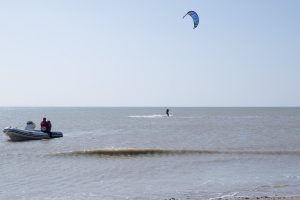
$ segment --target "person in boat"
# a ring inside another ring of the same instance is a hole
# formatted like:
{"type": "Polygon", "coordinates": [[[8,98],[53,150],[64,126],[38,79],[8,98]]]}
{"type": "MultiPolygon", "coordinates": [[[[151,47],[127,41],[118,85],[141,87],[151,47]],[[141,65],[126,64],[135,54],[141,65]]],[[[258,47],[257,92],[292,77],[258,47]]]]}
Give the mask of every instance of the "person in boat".
{"type": "Polygon", "coordinates": [[[169,118],[169,109],[166,109],[166,114],[169,118]]]}
{"type": "Polygon", "coordinates": [[[42,123],[41,121],[41,131],[46,133],[50,136],[48,137],[52,137],[51,129],[52,127],[51,121],[47,120],[44,116],[42,123]]]}
{"type": "Polygon", "coordinates": [[[47,131],[48,123],[45,117],[44,117],[41,123],[40,122],[41,127],[41,131],[46,132],[47,131]]]}
{"type": "Polygon", "coordinates": [[[46,131],[49,135],[49,137],[52,137],[52,135],[51,131],[52,125],[50,120],[48,120],[47,123],[46,131]]]}

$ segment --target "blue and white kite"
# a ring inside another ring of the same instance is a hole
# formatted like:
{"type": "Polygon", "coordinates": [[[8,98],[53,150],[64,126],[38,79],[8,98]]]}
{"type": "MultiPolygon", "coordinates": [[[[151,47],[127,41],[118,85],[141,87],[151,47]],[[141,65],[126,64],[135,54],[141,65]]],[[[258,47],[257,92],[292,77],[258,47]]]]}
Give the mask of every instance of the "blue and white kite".
{"type": "Polygon", "coordinates": [[[183,15],[183,19],[186,15],[190,15],[192,17],[194,24],[194,29],[198,26],[199,22],[199,18],[197,13],[194,11],[189,11],[184,17],[183,15]]]}

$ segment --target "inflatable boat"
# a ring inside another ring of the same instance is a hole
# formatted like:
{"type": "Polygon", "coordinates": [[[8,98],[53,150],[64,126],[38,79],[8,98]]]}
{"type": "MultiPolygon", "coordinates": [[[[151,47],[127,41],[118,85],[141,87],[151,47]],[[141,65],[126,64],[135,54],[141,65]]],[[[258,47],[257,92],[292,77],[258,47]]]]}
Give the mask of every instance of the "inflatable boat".
{"type": "Polygon", "coordinates": [[[3,130],[3,133],[9,137],[11,141],[16,141],[33,140],[50,139],[54,138],[63,137],[63,133],[61,132],[44,132],[40,130],[35,130],[35,124],[29,121],[25,129],[20,129],[16,128],[8,127],[3,130]]]}

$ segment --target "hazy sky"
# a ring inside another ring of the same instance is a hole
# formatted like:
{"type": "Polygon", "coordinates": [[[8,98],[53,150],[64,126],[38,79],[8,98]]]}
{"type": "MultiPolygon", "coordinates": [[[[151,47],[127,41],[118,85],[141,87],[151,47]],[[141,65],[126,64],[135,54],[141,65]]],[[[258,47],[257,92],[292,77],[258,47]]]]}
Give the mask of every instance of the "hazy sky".
{"type": "Polygon", "coordinates": [[[118,0],[94,0],[82,1],[70,0],[29,1],[0,0],[0,106],[300,106],[300,0],[208,0],[204,1],[170,0],[118,0]],[[198,28],[193,29],[192,18],[181,19],[191,9],[198,13],[200,20],[198,28]]]}

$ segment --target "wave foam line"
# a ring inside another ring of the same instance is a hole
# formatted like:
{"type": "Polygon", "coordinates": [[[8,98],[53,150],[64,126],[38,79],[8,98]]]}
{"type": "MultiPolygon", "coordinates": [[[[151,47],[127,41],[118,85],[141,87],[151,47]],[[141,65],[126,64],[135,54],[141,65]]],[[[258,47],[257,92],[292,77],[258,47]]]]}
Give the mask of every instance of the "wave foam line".
{"type": "Polygon", "coordinates": [[[177,155],[190,154],[211,154],[218,153],[215,151],[209,151],[189,150],[174,150],[154,149],[97,149],[95,150],[89,150],[75,151],[60,153],[57,154],[62,155],[90,155],[109,156],[130,156],[149,155],[168,155],[173,154],[177,155]]]}
{"type": "Polygon", "coordinates": [[[203,150],[187,150],[165,149],[133,149],[127,148],[125,149],[103,149],[89,150],[85,150],[66,152],[58,153],[55,155],[71,155],[75,156],[86,155],[109,156],[132,156],[153,155],[192,155],[196,154],[200,155],[217,154],[226,154],[235,155],[233,154],[241,155],[245,154],[246,155],[293,155],[300,156],[300,151],[225,151],[203,150]]]}

